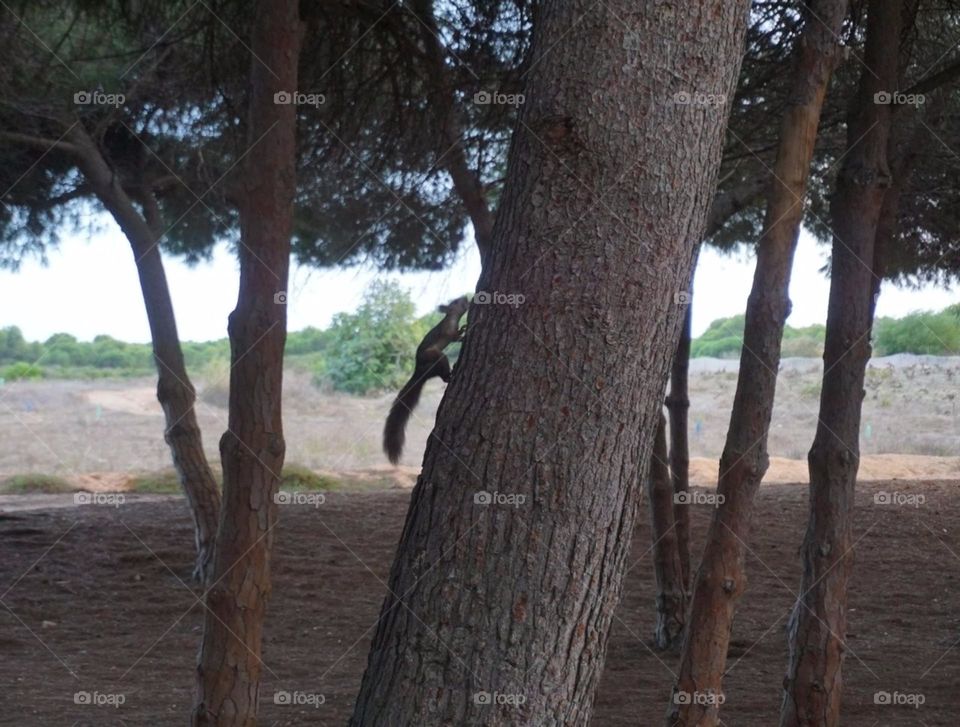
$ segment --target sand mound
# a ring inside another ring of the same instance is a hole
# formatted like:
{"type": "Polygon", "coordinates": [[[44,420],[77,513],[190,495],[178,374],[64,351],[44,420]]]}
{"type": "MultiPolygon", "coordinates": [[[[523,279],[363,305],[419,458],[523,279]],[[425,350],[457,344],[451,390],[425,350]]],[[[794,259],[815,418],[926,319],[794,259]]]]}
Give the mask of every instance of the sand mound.
{"type": "Polygon", "coordinates": [[[131,490],[134,479],[130,474],[118,472],[100,472],[75,475],[66,478],[70,485],[79,490],[90,492],[121,492],[131,490]]]}
{"type": "MultiPolygon", "coordinates": [[[[914,455],[880,454],[876,455],[864,455],[861,459],[858,477],[859,481],[907,479],[960,479],[960,457],[941,457],[914,455]]],[[[769,469],[764,478],[764,483],[805,483],[809,481],[806,461],[771,456],[769,469]]],[[[693,484],[704,486],[714,486],[718,475],[718,461],[706,458],[692,458],[690,468],[690,479],[693,484]]]]}
{"type": "Polygon", "coordinates": [[[155,389],[148,387],[140,387],[124,389],[103,389],[84,392],[83,396],[89,403],[109,410],[122,412],[135,415],[154,416],[162,415],[162,410],[156,396],[155,389]]]}

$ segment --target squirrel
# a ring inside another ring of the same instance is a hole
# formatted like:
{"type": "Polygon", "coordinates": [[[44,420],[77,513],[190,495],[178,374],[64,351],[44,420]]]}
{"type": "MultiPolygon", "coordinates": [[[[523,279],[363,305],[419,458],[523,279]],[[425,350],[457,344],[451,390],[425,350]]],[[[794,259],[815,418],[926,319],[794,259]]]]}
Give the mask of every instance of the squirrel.
{"type": "Polygon", "coordinates": [[[425,335],[416,350],[415,369],[411,378],[401,389],[393,403],[385,423],[383,434],[383,448],[390,462],[395,465],[399,462],[405,441],[405,426],[420,397],[423,386],[432,377],[439,376],[445,383],[449,383],[451,374],[450,362],[443,350],[450,344],[462,340],[465,329],[458,323],[469,307],[467,296],[452,300],[449,304],[439,306],[438,310],[445,314],[444,318],[425,335]]]}

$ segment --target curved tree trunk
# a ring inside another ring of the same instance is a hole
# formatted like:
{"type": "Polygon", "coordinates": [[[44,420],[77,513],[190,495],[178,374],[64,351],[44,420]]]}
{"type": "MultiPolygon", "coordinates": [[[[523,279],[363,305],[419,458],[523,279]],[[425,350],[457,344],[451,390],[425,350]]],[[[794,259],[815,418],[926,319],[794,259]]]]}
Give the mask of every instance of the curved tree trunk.
{"type": "Polygon", "coordinates": [[[873,102],[875,93],[896,91],[903,12],[903,0],[870,0],[864,66],[848,120],[848,144],[831,207],[831,220],[834,238],[824,356],[824,369],[817,431],[808,457],[810,478],[810,517],[801,552],[804,567],[800,594],[789,623],[790,656],[780,723],[784,727],[814,726],[833,727],[840,724],[842,666],[845,649],[847,586],[853,563],[851,524],[856,476],[859,463],[859,431],[865,369],[870,356],[870,335],[874,306],[874,248],[890,175],[887,158],[892,106],[873,102]]]}
{"type": "Polygon", "coordinates": [[[212,570],[214,544],[220,508],[220,490],[203,451],[201,435],[194,408],[196,397],[194,388],[187,374],[158,241],[162,234],[153,198],[143,199],[143,215],[137,211],[133,201],[123,189],[91,138],[77,125],[69,135],[76,147],[78,163],[90,186],[126,236],[133,251],[151,334],[154,358],[158,374],[157,396],[165,416],[165,440],[170,448],[174,464],[193,516],[197,554],[193,578],[206,583],[212,570]]]}
{"type": "Polygon", "coordinates": [[[197,667],[197,701],[192,720],[195,726],[254,727],[258,710],[263,624],[271,587],[270,568],[273,531],[277,518],[275,497],[285,453],[281,412],[283,353],[286,335],[286,306],[275,297],[286,290],[296,177],[296,106],[273,103],[275,93],[296,91],[301,32],[297,0],[259,0],[254,9],[249,126],[249,145],[239,199],[241,229],[239,294],[237,304],[228,321],[232,363],[229,402],[229,427],[219,442],[224,474],[224,498],[215,556],[214,582],[207,593],[202,646],[197,667]]]}
{"type": "Polygon", "coordinates": [[[745,549],[755,494],[768,465],[767,438],[772,414],[783,330],[790,308],[788,293],[792,263],[801,223],[807,181],[823,102],[837,56],[839,30],[848,10],[846,0],[818,0],[812,3],[797,49],[790,104],[784,116],[775,166],[767,203],[763,238],[758,242],[755,275],[747,305],[744,336],[737,387],[725,446],[720,462],[718,494],[722,499],[713,514],[695,584],[682,652],[679,675],[667,713],[667,725],[716,725],[722,700],[722,680],[736,604],[746,587],[745,549]]]}
{"type": "Polygon", "coordinates": [[[441,142],[444,148],[438,163],[450,174],[454,189],[463,203],[470,218],[483,265],[487,265],[492,241],[494,217],[487,200],[485,187],[478,173],[470,168],[462,142],[462,128],[456,92],[451,78],[445,50],[437,27],[433,0],[416,0],[413,6],[420,22],[421,36],[426,52],[427,59],[433,71],[432,103],[444,111],[441,142]]]}
{"type": "Polygon", "coordinates": [[[661,414],[654,441],[647,479],[651,518],[652,547],[656,588],[656,619],[654,635],[655,646],[659,649],[667,649],[674,645],[682,635],[686,613],[686,596],[678,539],[678,528],[674,520],[674,510],[685,511],[687,503],[681,501],[675,504],[674,490],[667,461],[666,418],[661,414]]]}
{"type": "Polygon", "coordinates": [[[691,4],[681,14],[626,0],[601,3],[545,1],[536,26],[527,98],[511,149],[505,190],[498,210],[490,265],[485,267],[478,288],[525,296],[519,305],[473,305],[463,351],[441,405],[410,506],[351,725],[580,725],[589,721],[637,513],[640,487],[681,322],[673,296],[687,287],[692,256],[701,236],[718,166],[727,108],[674,105],[679,78],[689,78],[711,93],[730,94],[737,75],[748,3],[716,0],[691,4]],[[643,74],[625,64],[625,48],[641,48],[643,74]]]}
{"type": "MultiPolygon", "coordinates": [[[[669,417],[670,438],[669,461],[674,493],[679,499],[673,509],[677,546],[682,574],[682,586],[685,593],[689,593],[691,577],[690,556],[690,532],[689,507],[681,501],[689,494],[689,459],[688,416],[690,404],[688,387],[692,321],[692,301],[688,297],[686,314],[680,338],[671,367],[670,390],[666,401],[669,417]]],[[[693,287],[691,281],[690,292],[693,287]]]]}

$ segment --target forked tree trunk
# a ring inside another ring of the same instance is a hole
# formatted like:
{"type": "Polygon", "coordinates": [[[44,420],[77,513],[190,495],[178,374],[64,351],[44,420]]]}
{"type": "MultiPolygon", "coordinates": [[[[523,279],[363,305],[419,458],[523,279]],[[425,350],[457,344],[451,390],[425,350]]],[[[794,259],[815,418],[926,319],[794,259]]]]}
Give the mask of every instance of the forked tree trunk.
{"type": "Polygon", "coordinates": [[[874,103],[875,93],[896,91],[903,5],[901,0],[871,0],[868,6],[867,39],[859,86],[848,117],[848,144],[831,207],[831,221],[834,238],[824,356],[824,369],[817,431],[809,454],[810,492],[810,519],[801,550],[804,568],[799,597],[789,623],[790,656],[780,723],[785,727],[816,726],[833,727],[840,724],[842,669],[845,649],[847,586],[853,563],[851,521],[856,476],[859,463],[859,431],[865,369],[869,357],[874,285],[874,248],[884,197],[890,181],[887,157],[892,105],[874,103]]]}
{"type": "MultiPolygon", "coordinates": [[[[691,577],[690,554],[690,508],[682,501],[689,495],[689,429],[688,416],[690,404],[689,397],[689,368],[692,322],[692,300],[688,299],[683,327],[671,367],[670,390],[666,401],[669,417],[670,440],[669,461],[673,490],[678,499],[673,511],[676,533],[676,542],[682,575],[682,585],[685,593],[689,593],[691,577]]],[[[690,292],[693,287],[691,281],[690,292]]]]}
{"type": "Polygon", "coordinates": [[[228,319],[232,362],[229,401],[229,427],[220,440],[224,485],[224,497],[215,555],[214,582],[207,594],[202,646],[197,669],[197,701],[193,716],[194,726],[254,727],[258,710],[263,624],[271,587],[270,567],[273,532],[277,515],[274,501],[285,452],[281,414],[282,367],[286,330],[286,306],[275,297],[287,288],[295,177],[296,106],[273,103],[275,93],[296,91],[301,32],[297,0],[259,0],[254,8],[250,93],[249,144],[239,196],[241,243],[239,250],[240,282],[237,306],[228,319]]]}
{"type": "Polygon", "coordinates": [[[774,399],[784,325],[790,309],[789,279],[802,217],[806,187],[822,106],[837,55],[839,31],[847,10],[846,0],[816,0],[808,10],[805,25],[796,50],[790,101],[782,123],[776,163],[768,197],[763,236],[758,244],[755,276],[748,301],[738,381],[725,447],[721,458],[718,484],[719,506],[714,510],[695,584],[683,647],[679,675],[667,713],[667,725],[717,725],[721,700],[722,681],[736,604],[746,587],[745,550],[755,494],[768,465],[767,440],[774,399]]]}
{"type": "MultiPolygon", "coordinates": [[[[656,590],[656,617],[654,635],[654,645],[662,650],[672,647],[682,635],[686,612],[686,598],[678,539],[678,530],[674,522],[675,500],[670,470],[667,461],[668,456],[666,431],[667,427],[666,418],[661,414],[657,428],[647,478],[651,518],[652,547],[656,590]]],[[[687,509],[687,502],[676,503],[676,509],[680,511],[687,509]]]]}
{"type": "Polygon", "coordinates": [[[213,553],[220,506],[220,490],[203,451],[201,434],[194,408],[196,397],[195,390],[187,374],[169,290],[164,271],[159,243],[163,230],[159,228],[152,198],[145,202],[143,215],[137,211],[133,201],[120,185],[113,171],[102,157],[94,142],[79,125],[74,127],[69,136],[75,146],[79,165],[89,185],[124,233],[133,251],[151,334],[154,358],[158,374],[157,396],[165,416],[165,440],[170,448],[174,465],[194,520],[196,555],[194,578],[203,583],[207,582],[212,571],[213,553]]]}
{"type": "Polygon", "coordinates": [[[681,322],[673,294],[685,288],[715,182],[727,108],[673,104],[685,77],[705,93],[731,94],[741,56],[747,2],[699,1],[674,14],[647,3],[546,0],[540,7],[524,106],[510,152],[506,184],[498,210],[490,265],[485,267],[478,287],[525,296],[519,305],[473,305],[463,353],[443,398],[411,503],[351,725],[581,725],[589,722],[636,518],[640,487],[681,322]],[[642,73],[628,63],[627,50],[639,48],[642,73]]]}

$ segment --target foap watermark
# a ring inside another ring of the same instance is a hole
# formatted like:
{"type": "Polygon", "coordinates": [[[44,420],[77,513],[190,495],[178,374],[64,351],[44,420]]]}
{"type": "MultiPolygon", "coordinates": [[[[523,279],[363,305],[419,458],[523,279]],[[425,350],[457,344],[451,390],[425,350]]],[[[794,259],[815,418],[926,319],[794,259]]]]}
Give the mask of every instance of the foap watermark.
{"type": "Polygon", "coordinates": [[[481,91],[474,94],[474,103],[478,105],[497,105],[518,106],[525,103],[525,96],[521,93],[506,94],[498,92],[481,91]]]}
{"type": "Polygon", "coordinates": [[[106,93],[99,89],[91,91],[79,91],[74,93],[73,98],[75,105],[99,106],[110,106],[117,108],[125,104],[125,95],[120,93],[106,93]]]}
{"type": "Polygon", "coordinates": [[[291,692],[289,691],[281,690],[275,692],[273,696],[273,702],[275,705],[292,706],[310,706],[316,709],[325,704],[326,698],[324,694],[295,691],[291,692]]]}
{"type": "Polygon", "coordinates": [[[475,704],[485,706],[522,706],[526,701],[526,696],[520,692],[507,693],[496,691],[492,692],[484,691],[478,691],[473,694],[473,700],[475,704]]]}
{"type": "Polygon", "coordinates": [[[288,300],[288,296],[286,291],[279,291],[274,294],[274,303],[278,305],[286,305],[288,300]]]}
{"type": "Polygon", "coordinates": [[[673,95],[672,99],[674,104],[680,106],[725,106],[727,102],[727,98],[726,94],[683,91],[679,91],[673,95]]]}
{"type": "Polygon", "coordinates": [[[721,692],[715,692],[711,690],[704,692],[688,692],[679,690],[674,693],[673,700],[676,705],[685,705],[692,704],[704,706],[719,706],[725,703],[725,695],[721,692]]]}
{"type": "Polygon", "coordinates": [[[674,493],[674,503],[678,505],[708,505],[718,507],[725,502],[725,495],[713,492],[689,491],[674,493]]]}
{"type": "Polygon", "coordinates": [[[917,107],[922,106],[926,100],[924,94],[909,94],[896,91],[892,92],[885,91],[881,91],[874,94],[874,103],[880,105],[912,106],[917,107]]]}
{"type": "Polygon", "coordinates": [[[921,493],[913,494],[908,493],[880,491],[875,494],[873,499],[875,505],[890,506],[898,506],[919,507],[925,503],[926,499],[925,495],[921,493]]]}
{"type": "Polygon", "coordinates": [[[526,499],[526,495],[522,494],[512,494],[497,492],[480,491],[474,494],[474,504],[485,506],[492,505],[501,505],[519,507],[525,504],[526,499]]]}
{"type": "Polygon", "coordinates": [[[473,303],[480,305],[508,305],[517,308],[525,302],[525,296],[521,293],[507,293],[499,291],[478,291],[473,298],[473,303]]]}
{"type": "Polygon", "coordinates": [[[283,491],[281,490],[274,494],[274,502],[279,505],[289,505],[310,506],[317,508],[325,503],[325,496],[323,493],[309,492],[301,492],[283,491]]]}
{"type": "Polygon", "coordinates": [[[74,494],[74,504],[78,506],[89,505],[94,505],[118,507],[126,503],[125,496],[121,493],[103,493],[79,492],[74,494]]]}
{"type": "Polygon", "coordinates": [[[877,705],[894,706],[911,706],[916,709],[925,704],[926,699],[924,694],[920,693],[903,693],[896,691],[892,692],[882,691],[877,691],[874,695],[873,703],[877,705]]]}
{"type": "Polygon", "coordinates": [[[87,691],[79,691],[74,693],[73,698],[74,704],[78,705],[104,707],[112,707],[117,709],[125,703],[127,697],[122,693],[102,693],[95,691],[91,692],[87,691]]]}
{"type": "Polygon", "coordinates": [[[326,100],[324,94],[318,93],[304,93],[297,91],[290,92],[286,91],[281,91],[274,94],[274,104],[280,105],[312,106],[316,108],[324,104],[326,100]]]}
{"type": "Polygon", "coordinates": [[[692,294],[688,291],[684,290],[682,291],[678,291],[674,293],[674,304],[683,306],[690,305],[692,298],[692,294]]]}

